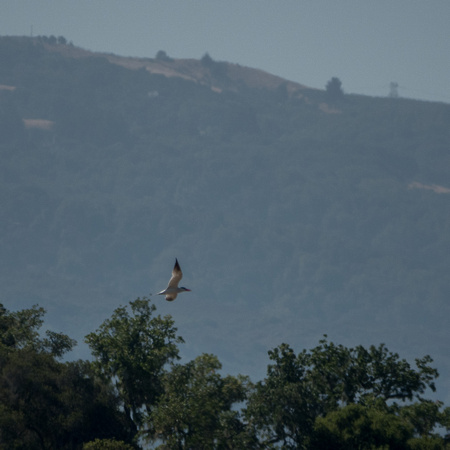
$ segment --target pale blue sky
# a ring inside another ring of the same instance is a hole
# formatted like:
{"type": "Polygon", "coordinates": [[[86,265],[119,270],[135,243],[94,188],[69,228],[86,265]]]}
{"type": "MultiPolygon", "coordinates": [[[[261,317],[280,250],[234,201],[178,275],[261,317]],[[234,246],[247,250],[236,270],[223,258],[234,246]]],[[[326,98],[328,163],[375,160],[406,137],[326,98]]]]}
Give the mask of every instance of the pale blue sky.
{"type": "Polygon", "coordinates": [[[257,68],[312,87],[323,88],[332,76],[339,77],[346,92],[378,96],[387,96],[390,82],[398,82],[400,96],[428,100],[450,102],[450,0],[440,0],[205,0],[0,0],[0,35],[61,35],[76,45],[90,50],[108,52],[126,56],[153,57],[159,49],[176,58],[200,58],[207,51],[214,60],[226,61],[257,68]]]}

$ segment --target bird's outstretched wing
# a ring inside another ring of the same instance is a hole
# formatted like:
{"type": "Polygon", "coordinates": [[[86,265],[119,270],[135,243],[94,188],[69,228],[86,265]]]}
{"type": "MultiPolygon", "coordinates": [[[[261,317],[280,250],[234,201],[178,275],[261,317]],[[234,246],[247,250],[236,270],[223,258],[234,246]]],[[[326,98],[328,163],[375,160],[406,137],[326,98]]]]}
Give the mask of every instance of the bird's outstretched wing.
{"type": "Polygon", "coordinates": [[[172,276],[168,284],[168,288],[177,288],[179,283],[182,278],[183,275],[177,259],[176,259],[174,267],[172,271],[172,276]]]}

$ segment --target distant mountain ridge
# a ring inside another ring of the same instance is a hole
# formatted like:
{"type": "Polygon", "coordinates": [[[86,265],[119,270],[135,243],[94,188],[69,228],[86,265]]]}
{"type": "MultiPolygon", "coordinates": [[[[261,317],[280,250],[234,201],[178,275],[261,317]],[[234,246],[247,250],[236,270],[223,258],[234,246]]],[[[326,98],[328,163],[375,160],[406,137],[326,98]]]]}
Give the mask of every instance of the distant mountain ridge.
{"type": "Polygon", "coordinates": [[[176,59],[169,57],[163,51],[164,57],[149,58],[127,57],[106,53],[89,51],[72,45],[64,44],[51,44],[45,43],[45,48],[49,51],[58,52],[67,57],[77,58],[94,57],[103,57],[112,63],[134,70],[143,68],[152,74],[159,74],[169,77],[177,77],[208,86],[216,92],[220,92],[224,89],[236,90],[241,85],[251,88],[276,90],[283,86],[291,96],[300,98],[309,90],[314,90],[298,83],[286,80],[280,77],[261,70],[226,62],[216,62],[206,54],[202,59],[176,59]],[[227,77],[227,84],[222,80],[227,77]]]}

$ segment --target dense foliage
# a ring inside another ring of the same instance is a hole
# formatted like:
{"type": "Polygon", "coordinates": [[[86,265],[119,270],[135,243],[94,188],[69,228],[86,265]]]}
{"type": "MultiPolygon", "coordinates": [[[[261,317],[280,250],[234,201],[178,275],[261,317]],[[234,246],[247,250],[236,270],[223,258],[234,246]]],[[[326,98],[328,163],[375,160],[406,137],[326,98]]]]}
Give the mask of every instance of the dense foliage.
{"type": "Polygon", "coordinates": [[[131,303],[132,317],[124,307],[116,309],[111,319],[107,320],[96,333],[89,334],[86,339],[96,359],[94,366],[99,376],[106,380],[114,380],[114,386],[123,401],[122,405],[128,421],[135,431],[142,423],[143,410],[149,412],[149,408],[154,404],[163,391],[161,380],[164,368],[169,363],[178,357],[178,349],[176,344],[183,342],[182,338],[176,336],[176,330],[173,326],[173,321],[168,317],[160,317],[152,318],[152,314],[156,308],[145,300],[139,299],[131,303]]]}
{"type": "MultiPolygon", "coordinates": [[[[348,448],[369,449],[393,448],[402,449],[441,449],[450,446],[441,431],[450,431],[450,408],[425,398],[428,389],[434,390],[434,381],[438,375],[429,356],[416,360],[416,368],[381,346],[348,348],[323,340],[315,348],[297,353],[285,343],[269,352],[270,362],[265,380],[253,383],[245,376],[222,376],[218,357],[204,353],[186,364],[175,363],[181,338],[177,336],[172,317],[154,316],[156,308],[148,299],[136,299],[126,308],[121,306],[97,330],[86,337],[95,357],[93,361],[60,362],[61,351],[53,352],[38,335],[44,311],[40,308],[11,312],[2,306],[0,320],[0,444],[2,448],[113,450],[139,448],[146,442],[161,449],[205,449],[264,448],[305,449],[348,448]]],[[[74,341],[59,333],[52,346],[61,348],[74,341]]]]}
{"type": "Polygon", "coordinates": [[[114,437],[131,440],[132,434],[127,427],[116,396],[107,383],[103,383],[95,377],[92,364],[86,361],[79,361],[62,363],[58,359],[76,343],[64,334],[47,332],[49,338],[41,339],[39,330],[43,322],[44,309],[38,307],[11,313],[0,304],[0,447],[14,449],[74,449],[95,438],[107,438],[114,437]]]}

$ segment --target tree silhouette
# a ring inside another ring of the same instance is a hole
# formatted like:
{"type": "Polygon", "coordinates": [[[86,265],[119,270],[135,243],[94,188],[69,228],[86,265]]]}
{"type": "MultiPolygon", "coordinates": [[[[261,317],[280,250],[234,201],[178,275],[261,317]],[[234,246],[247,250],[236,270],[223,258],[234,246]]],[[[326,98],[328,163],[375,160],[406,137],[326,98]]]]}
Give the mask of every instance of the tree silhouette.
{"type": "Polygon", "coordinates": [[[340,101],[343,97],[344,94],[342,88],[342,82],[336,77],[332,77],[328,82],[326,86],[326,94],[327,98],[329,101],[334,103],[340,101]]]}

